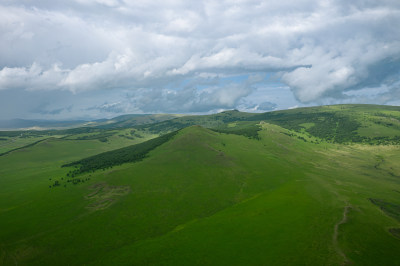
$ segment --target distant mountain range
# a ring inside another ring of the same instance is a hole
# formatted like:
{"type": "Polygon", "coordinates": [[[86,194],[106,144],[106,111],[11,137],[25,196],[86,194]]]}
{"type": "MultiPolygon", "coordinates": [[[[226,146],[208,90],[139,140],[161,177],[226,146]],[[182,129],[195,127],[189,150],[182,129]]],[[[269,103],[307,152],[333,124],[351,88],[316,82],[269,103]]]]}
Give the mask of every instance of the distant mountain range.
{"type": "Polygon", "coordinates": [[[0,120],[0,130],[28,130],[34,129],[38,130],[45,129],[60,129],[80,127],[99,127],[103,128],[126,127],[154,123],[163,121],[181,116],[182,115],[166,114],[130,114],[128,115],[122,115],[111,119],[85,120],[45,120],[39,119],[35,120],[23,119],[18,119],[0,120]]]}
{"type": "Polygon", "coordinates": [[[50,120],[38,120],[16,119],[12,119],[10,120],[0,120],[0,130],[4,130],[27,129],[33,129],[37,128],[38,129],[43,128],[47,129],[52,128],[66,128],[79,126],[84,124],[88,122],[89,121],[79,120],[64,121],[50,120]]]}

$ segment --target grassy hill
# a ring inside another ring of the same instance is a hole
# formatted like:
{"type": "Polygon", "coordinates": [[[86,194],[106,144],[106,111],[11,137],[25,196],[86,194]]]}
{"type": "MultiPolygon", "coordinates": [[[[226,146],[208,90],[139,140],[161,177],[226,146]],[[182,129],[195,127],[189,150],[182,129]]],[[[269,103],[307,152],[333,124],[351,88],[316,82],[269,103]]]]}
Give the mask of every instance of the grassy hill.
{"type": "Polygon", "coordinates": [[[131,115],[123,115],[110,119],[103,121],[96,121],[87,123],[87,127],[88,126],[99,128],[124,128],[136,126],[156,123],[183,116],[176,114],[133,114],[131,115]]]}
{"type": "Polygon", "coordinates": [[[264,121],[270,123],[278,125],[284,128],[298,132],[302,132],[314,137],[320,138],[330,142],[339,143],[361,142],[371,144],[400,144],[400,138],[399,134],[400,126],[400,107],[394,106],[364,105],[334,105],[330,106],[308,107],[289,110],[277,111],[258,114],[250,113],[245,113],[237,111],[228,111],[213,115],[203,116],[188,116],[176,118],[158,123],[144,125],[137,127],[155,133],[163,133],[176,130],[193,125],[199,125],[209,128],[215,128],[225,130],[244,122],[264,121]]]}
{"type": "Polygon", "coordinates": [[[393,106],[363,105],[334,105],[320,107],[302,108],[261,114],[254,117],[255,120],[265,120],[283,127],[297,131],[303,131],[309,134],[332,142],[341,143],[360,142],[372,144],[400,144],[400,138],[399,134],[400,126],[400,108],[393,106]]]}
{"type": "Polygon", "coordinates": [[[0,157],[0,229],[0,265],[286,265],[399,265],[398,254],[400,247],[400,148],[397,144],[399,109],[395,107],[339,105],[299,109],[259,114],[253,114],[230,111],[215,115],[183,117],[144,126],[89,132],[76,131],[57,138],[50,138],[29,147],[10,152],[0,157]],[[93,137],[81,137],[115,132],[104,143],[93,137]],[[125,154],[140,154],[140,160],[127,160],[125,154]],[[156,138],[159,134],[181,129],[178,133],[156,138]],[[105,168],[101,160],[113,162],[105,168]],[[333,130],[332,134],[323,133],[325,128],[333,130]],[[134,138],[135,133],[143,134],[144,138],[134,138]],[[66,175],[73,172],[74,178],[66,175]],[[80,182],[70,181],[79,178],[80,182]]]}

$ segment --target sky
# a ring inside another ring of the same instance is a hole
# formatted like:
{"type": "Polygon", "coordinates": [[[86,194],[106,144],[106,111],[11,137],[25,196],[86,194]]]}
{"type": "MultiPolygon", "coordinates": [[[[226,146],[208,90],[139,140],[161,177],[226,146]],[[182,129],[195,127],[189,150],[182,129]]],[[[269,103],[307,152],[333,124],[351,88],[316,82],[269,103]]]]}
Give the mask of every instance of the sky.
{"type": "Polygon", "coordinates": [[[48,0],[0,0],[0,119],[86,119],[109,118],[128,113],[213,113],[230,109],[252,112],[259,112],[308,106],[347,103],[366,103],[400,105],[400,0],[282,0],[278,1],[234,0],[205,1],[151,0],[72,0],[68,1],[48,0]]]}

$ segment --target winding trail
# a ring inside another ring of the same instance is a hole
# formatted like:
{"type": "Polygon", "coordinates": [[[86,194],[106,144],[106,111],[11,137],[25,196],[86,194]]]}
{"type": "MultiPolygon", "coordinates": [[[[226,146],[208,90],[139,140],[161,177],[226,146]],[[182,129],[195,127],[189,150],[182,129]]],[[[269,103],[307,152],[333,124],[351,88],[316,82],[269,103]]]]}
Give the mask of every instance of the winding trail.
{"type": "Polygon", "coordinates": [[[350,261],[349,261],[347,257],[344,253],[339,246],[338,241],[338,233],[339,226],[347,222],[348,217],[347,216],[351,207],[352,206],[346,205],[344,208],[343,212],[343,216],[341,220],[337,223],[335,224],[334,229],[333,240],[333,244],[338,254],[343,258],[343,262],[342,265],[348,265],[350,261]]]}

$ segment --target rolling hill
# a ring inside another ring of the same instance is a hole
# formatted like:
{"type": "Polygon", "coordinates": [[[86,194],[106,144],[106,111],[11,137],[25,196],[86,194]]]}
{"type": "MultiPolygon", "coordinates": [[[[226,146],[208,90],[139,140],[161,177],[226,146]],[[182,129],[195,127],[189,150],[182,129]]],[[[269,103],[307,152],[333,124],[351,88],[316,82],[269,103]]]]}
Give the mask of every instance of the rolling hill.
{"type": "MultiPolygon", "coordinates": [[[[45,131],[37,143],[38,132],[19,149],[9,150],[0,157],[0,264],[5,265],[316,265],[399,265],[400,235],[400,107],[365,105],[334,105],[256,114],[228,111],[213,115],[179,117],[151,124],[118,126],[110,128],[78,128],[67,131],[45,131]]],[[[0,132],[4,142],[23,137],[21,132],[0,132]]]]}

